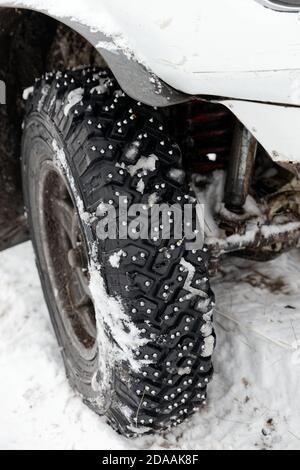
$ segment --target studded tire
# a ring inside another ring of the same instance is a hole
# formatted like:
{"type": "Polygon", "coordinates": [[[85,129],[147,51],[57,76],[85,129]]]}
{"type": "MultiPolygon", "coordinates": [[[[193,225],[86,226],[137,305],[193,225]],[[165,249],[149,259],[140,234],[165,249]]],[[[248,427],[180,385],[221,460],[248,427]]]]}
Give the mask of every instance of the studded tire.
{"type": "Polygon", "coordinates": [[[48,75],[37,81],[27,104],[22,153],[24,190],[30,228],[45,296],[64,359],[68,377],[88,405],[100,414],[105,414],[112,427],[128,437],[168,429],[181,423],[206,403],[207,387],[213,372],[211,357],[215,340],[212,324],[212,314],[214,299],[208,280],[208,250],[187,251],[182,240],[163,240],[159,237],[146,240],[100,240],[97,236],[97,224],[104,218],[99,208],[104,202],[117,207],[121,196],[129,205],[140,203],[148,206],[154,194],[156,202],[172,205],[193,197],[182,171],[182,157],[179,147],[168,133],[168,111],[156,109],[137,103],[122,92],[107,70],[101,69],[84,69],[48,75]],[[35,214],[42,210],[31,202],[30,188],[36,175],[30,168],[30,160],[38,168],[39,153],[48,152],[53,161],[63,157],[59,164],[75,203],[88,248],[90,272],[93,266],[101,275],[93,279],[94,303],[97,296],[97,282],[99,282],[99,294],[103,295],[102,278],[108,301],[106,307],[96,308],[99,350],[92,361],[83,360],[78,368],[68,334],[59,321],[59,309],[48,279],[47,267],[41,258],[35,214]],[[155,167],[138,170],[141,159],[153,158],[155,154],[155,167]],[[122,312],[120,318],[110,318],[117,304],[122,312]],[[47,151],[31,150],[46,144],[47,151]],[[174,179],[174,174],[182,176],[182,180],[174,179]],[[131,171],[135,164],[137,171],[131,171]]]}

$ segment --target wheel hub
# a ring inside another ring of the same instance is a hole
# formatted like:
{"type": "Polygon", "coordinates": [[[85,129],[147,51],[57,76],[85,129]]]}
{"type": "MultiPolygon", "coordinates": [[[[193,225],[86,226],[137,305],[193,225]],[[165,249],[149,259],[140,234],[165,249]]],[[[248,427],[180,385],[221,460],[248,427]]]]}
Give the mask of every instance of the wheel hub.
{"type": "Polygon", "coordinates": [[[56,301],[65,329],[73,341],[77,343],[79,349],[83,347],[87,350],[93,351],[96,343],[96,325],[95,314],[89,285],[88,254],[87,246],[76,208],[64,177],[52,163],[47,162],[42,171],[42,176],[39,187],[41,202],[41,223],[42,235],[45,241],[45,257],[52,287],[56,301]]]}

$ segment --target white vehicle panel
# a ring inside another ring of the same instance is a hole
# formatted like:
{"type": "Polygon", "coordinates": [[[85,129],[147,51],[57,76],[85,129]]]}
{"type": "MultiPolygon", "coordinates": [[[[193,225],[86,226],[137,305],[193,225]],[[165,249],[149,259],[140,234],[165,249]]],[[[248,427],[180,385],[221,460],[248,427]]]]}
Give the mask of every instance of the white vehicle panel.
{"type": "Polygon", "coordinates": [[[0,5],[27,5],[32,8],[46,11],[58,17],[71,17],[95,30],[101,31],[112,38],[117,48],[122,48],[127,54],[131,54],[165,82],[176,89],[189,94],[207,94],[260,101],[300,105],[300,29],[299,14],[274,11],[253,0],[190,0],[186,3],[179,0],[152,0],[148,2],[137,0],[76,0],[60,2],[52,0],[29,0],[9,2],[0,0],[0,5]]]}
{"type": "Polygon", "coordinates": [[[300,108],[296,107],[286,107],[274,105],[258,103],[246,102],[235,100],[226,100],[221,103],[233,112],[257,139],[269,154],[274,161],[290,163],[300,163],[300,108]]]}

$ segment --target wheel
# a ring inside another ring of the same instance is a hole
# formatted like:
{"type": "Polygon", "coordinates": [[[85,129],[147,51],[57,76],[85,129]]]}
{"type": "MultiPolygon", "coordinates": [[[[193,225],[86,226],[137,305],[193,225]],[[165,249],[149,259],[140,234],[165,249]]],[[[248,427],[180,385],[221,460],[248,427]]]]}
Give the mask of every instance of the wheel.
{"type": "Polygon", "coordinates": [[[205,404],[207,387],[213,372],[211,358],[215,341],[212,325],[213,296],[207,276],[208,250],[188,251],[182,240],[164,240],[160,235],[144,240],[137,237],[109,239],[99,237],[99,225],[107,213],[107,204],[116,209],[122,200],[129,208],[138,203],[149,209],[153,201],[170,205],[191,197],[182,169],[180,149],[167,133],[168,113],[136,103],[122,92],[106,69],[84,69],[48,75],[36,83],[28,103],[22,145],[22,165],[26,210],[44,293],[64,360],[69,380],[88,405],[99,414],[105,414],[110,424],[124,435],[131,436],[163,430],[179,424],[205,404]]]}

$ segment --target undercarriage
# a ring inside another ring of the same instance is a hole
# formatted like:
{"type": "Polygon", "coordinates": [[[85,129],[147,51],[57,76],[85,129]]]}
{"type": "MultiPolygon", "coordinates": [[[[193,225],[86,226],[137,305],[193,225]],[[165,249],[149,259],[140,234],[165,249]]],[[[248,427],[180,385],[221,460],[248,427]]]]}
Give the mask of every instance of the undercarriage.
{"type": "Polygon", "coordinates": [[[193,188],[196,192],[200,203],[205,205],[205,230],[206,240],[211,256],[211,273],[216,272],[223,256],[230,255],[253,259],[257,261],[265,261],[273,259],[285,252],[300,246],[300,185],[297,165],[278,164],[273,161],[248,130],[222,106],[198,102],[189,105],[186,123],[182,123],[186,130],[181,136],[186,157],[186,165],[191,173],[193,188]]]}

